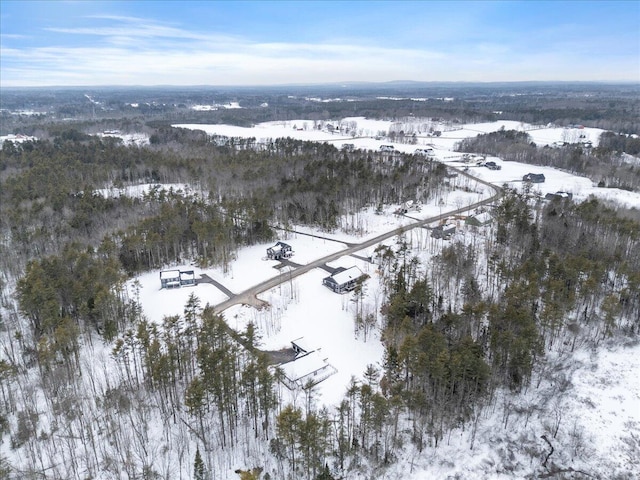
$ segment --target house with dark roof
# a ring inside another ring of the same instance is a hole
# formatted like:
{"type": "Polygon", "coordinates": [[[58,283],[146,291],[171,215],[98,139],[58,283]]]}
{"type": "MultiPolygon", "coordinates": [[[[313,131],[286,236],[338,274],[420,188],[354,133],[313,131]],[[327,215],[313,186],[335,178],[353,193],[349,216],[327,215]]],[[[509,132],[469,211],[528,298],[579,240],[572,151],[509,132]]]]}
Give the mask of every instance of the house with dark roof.
{"type": "Polygon", "coordinates": [[[293,251],[291,246],[283,242],[279,241],[272,247],[267,248],[267,258],[273,260],[279,260],[285,258],[289,258],[293,255],[293,251]]]}
{"type": "Polygon", "coordinates": [[[450,239],[453,234],[455,233],[456,229],[456,225],[453,223],[445,223],[447,224],[440,225],[433,228],[431,232],[431,237],[438,239],[450,239]]]}
{"type": "Polygon", "coordinates": [[[574,195],[570,192],[558,191],[559,192],[552,193],[548,193],[545,195],[545,199],[550,200],[562,200],[566,199],[571,200],[573,196],[574,195]]]}
{"type": "Polygon", "coordinates": [[[492,222],[493,218],[490,213],[485,211],[486,212],[479,213],[475,215],[467,217],[464,224],[477,227],[486,225],[492,222]]]}
{"type": "Polygon", "coordinates": [[[529,173],[524,176],[523,177],[523,182],[538,183],[543,183],[545,182],[545,178],[544,174],[541,174],[529,173]]]}

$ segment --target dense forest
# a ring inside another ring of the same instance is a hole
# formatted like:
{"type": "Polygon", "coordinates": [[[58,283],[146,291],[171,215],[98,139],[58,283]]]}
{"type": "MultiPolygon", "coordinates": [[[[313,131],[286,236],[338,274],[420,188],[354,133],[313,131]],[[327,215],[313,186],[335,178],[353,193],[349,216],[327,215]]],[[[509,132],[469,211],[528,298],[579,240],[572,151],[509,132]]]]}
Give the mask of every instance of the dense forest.
{"type": "Polygon", "coordinates": [[[139,131],[146,123],[224,123],[245,126],[267,121],[301,119],[322,120],[358,116],[373,118],[400,118],[409,116],[441,119],[455,123],[466,123],[499,120],[511,120],[541,125],[552,123],[560,125],[580,124],[626,134],[640,134],[640,93],[637,84],[604,84],[594,83],[572,84],[537,82],[507,83],[428,83],[410,82],[405,84],[397,83],[387,84],[318,85],[313,87],[211,88],[206,87],[50,89],[3,89],[0,133],[26,133],[42,139],[49,123],[71,119],[85,122],[86,131],[117,128],[123,131],[139,131]],[[193,105],[220,105],[220,108],[203,111],[193,110],[193,105]],[[235,101],[243,108],[227,109],[222,105],[235,101]]]}
{"type": "MultiPolygon", "coordinates": [[[[237,475],[245,479],[294,479],[383,478],[410,445],[420,452],[443,444],[454,429],[470,429],[473,449],[476,429],[488,411],[501,411],[505,430],[515,415],[528,420],[534,410],[517,412],[504,398],[532,389],[563,389],[556,358],[582,348],[594,349],[612,339],[636,339],[640,328],[640,223],[632,214],[591,199],[578,204],[566,199],[547,202],[507,189],[493,211],[494,223],[484,231],[426,247],[409,236],[399,236],[394,246],[379,246],[374,256],[384,293],[377,328],[384,347],[384,358],[346,386],[343,400],[332,408],[321,405],[311,383],[302,391],[303,403],[287,404],[280,372],[259,348],[259,337],[251,324],[242,332],[232,332],[221,314],[191,295],[182,315],[166,317],[160,325],[145,319],[138,298],[123,286],[136,274],[183,262],[228,267],[241,247],[274,240],[276,227],[303,224],[324,231],[349,228],[342,220],[351,211],[414,200],[427,203],[451,188],[444,165],[416,155],[340,150],[328,145],[280,138],[258,149],[252,139],[213,139],[201,132],[170,128],[164,122],[134,123],[150,133],[150,146],[126,146],[116,139],[91,137],[94,119],[73,125],[34,123],[31,128],[44,132],[39,141],[3,145],[0,155],[0,266],[1,276],[0,437],[5,453],[0,458],[0,477],[9,479],[172,478],[217,479],[239,462],[247,467],[237,475]],[[139,196],[105,194],[141,184],[155,185],[139,196]]],[[[558,149],[537,148],[523,133],[502,131],[462,142],[462,150],[497,155],[504,159],[549,165],[598,178],[604,185],[637,190],[640,184],[639,169],[620,161],[620,152],[638,154],[637,138],[607,133],[593,152],[572,145],[558,149]]],[[[574,459],[588,457],[578,433],[556,416],[539,438],[522,438],[532,475],[566,478],[574,459]]],[[[350,301],[361,302],[367,293],[358,288],[350,301]]],[[[373,319],[355,316],[354,323],[370,324],[373,319]]],[[[295,117],[309,111],[293,109],[286,114],[295,117]]],[[[630,446],[629,455],[640,454],[640,446],[630,446]]]]}

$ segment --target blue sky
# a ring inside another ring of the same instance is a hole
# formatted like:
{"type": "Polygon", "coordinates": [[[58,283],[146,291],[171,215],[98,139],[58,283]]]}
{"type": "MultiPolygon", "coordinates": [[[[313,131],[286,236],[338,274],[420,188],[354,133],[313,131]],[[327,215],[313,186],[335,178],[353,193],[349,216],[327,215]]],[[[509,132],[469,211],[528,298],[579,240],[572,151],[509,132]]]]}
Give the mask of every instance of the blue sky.
{"type": "Polygon", "coordinates": [[[640,0],[616,1],[423,1],[401,2],[365,1],[228,2],[218,1],[33,1],[0,0],[0,86],[94,85],[246,85],[311,84],[331,82],[412,80],[419,81],[640,81],[640,0]]]}

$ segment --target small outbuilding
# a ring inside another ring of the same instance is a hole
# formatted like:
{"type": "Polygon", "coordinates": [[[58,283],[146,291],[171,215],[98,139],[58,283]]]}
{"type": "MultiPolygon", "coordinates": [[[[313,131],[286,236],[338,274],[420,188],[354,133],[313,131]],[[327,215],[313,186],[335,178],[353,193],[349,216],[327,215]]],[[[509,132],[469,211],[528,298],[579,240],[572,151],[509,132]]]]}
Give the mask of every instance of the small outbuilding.
{"type": "Polygon", "coordinates": [[[293,251],[291,246],[283,242],[279,241],[272,247],[267,248],[267,258],[273,260],[279,260],[285,258],[289,258],[293,255],[293,251]]]}
{"type": "Polygon", "coordinates": [[[357,285],[365,280],[366,276],[356,265],[347,269],[340,268],[332,275],[323,279],[323,285],[324,285],[336,293],[345,293],[356,288],[357,285]]]}
{"type": "Polygon", "coordinates": [[[523,182],[538,183],[543,183],[545,182],[545,178],[544,174],[541,174],[529,173],[524,176],[523,177],[523,182]]]}

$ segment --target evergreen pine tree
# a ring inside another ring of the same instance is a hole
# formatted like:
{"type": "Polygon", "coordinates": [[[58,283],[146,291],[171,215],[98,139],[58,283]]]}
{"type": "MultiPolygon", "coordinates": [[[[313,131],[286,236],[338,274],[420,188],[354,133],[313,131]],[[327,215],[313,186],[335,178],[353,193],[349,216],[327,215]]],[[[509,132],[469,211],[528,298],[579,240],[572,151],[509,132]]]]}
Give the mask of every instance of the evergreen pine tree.
{"type": "Polygon", "coordinates": [[[198,448],[197,448],[194,461],[194,480],[205,480],[205,467],[198,448]]]}

